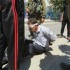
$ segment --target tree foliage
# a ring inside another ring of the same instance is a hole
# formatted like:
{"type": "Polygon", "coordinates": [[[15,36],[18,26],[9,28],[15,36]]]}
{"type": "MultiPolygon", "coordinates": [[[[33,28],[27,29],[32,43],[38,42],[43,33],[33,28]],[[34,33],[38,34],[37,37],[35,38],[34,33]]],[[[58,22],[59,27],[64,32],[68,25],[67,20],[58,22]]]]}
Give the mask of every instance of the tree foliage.
{"type": "Polygon", "coordinates": [[[64,1],[65,0],[52,0],[48,1],[51,3],[51,6],[53,10],[57,12],[58,11],[62,12],[63,11],[64,1]]]}

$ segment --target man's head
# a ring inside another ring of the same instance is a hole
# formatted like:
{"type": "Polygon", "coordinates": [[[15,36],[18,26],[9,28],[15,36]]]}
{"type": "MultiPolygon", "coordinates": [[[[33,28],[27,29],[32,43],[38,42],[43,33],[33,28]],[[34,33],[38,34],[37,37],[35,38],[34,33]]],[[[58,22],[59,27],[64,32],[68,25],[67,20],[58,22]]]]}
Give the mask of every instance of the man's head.
{"type": "Polygon", "coordinates": [[[45,18],[41,18],[40,22],[43,23],[45,20],[45,18]]]}
{"type": "Polygon", "coordinates": [[[29,25],[29,29],[30,27],[31,31],[36,32],[38,28],[38,24],[36,19],[29,19],[28,23],[29,25]]]}
{"type": "Polygon", "coordinates": [[[32,18],[28,19],[28,25],[37,23],[37,22],[36,18],[32,18]]]}

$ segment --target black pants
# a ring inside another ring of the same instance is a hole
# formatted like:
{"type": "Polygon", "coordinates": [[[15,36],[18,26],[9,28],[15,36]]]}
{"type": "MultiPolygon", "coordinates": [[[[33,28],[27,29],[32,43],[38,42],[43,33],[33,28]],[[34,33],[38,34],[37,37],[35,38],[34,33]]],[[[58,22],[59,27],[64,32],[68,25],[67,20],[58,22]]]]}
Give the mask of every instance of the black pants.
{"type": "Polygon", "coordinates": [[[70,35],[70,24],[69,20],[63,20],[62,23],[61,32],[62,36],[64,32],[64,29],[67,23],[67,37],[69,37],[70,35]]]}
{"type": "MultiPolygon", "coordinates": [[[[14,70],[14,16],[12,10],[12,0],[4,0],[3,3],[5,3],[1,6],[4,6],[4,10],[2,14],[3,15],[2,18],[3,25],[4,33],[7,39],[8,43],[8,53],[7,51],[8,55],[8,64],[9,70],[14,70]]],[[[22,51],[24,48],[24,40],[23,42],[24,38],[24,19],[23,14],[24,16],[23,11],[23,9],[24,7],[22,3],[21,3],[22,2],[18,0],[17,2],[16,0],[16,7],[15,5],[18,15],[18,53],[19,51],[18,55],[18,59],[17,63],[18,67],[17,66],[18,70],[19,70],[19,66],[22,55],[22,51]],[[18,4],[18,2],[19,2],[19,3],[18,4]],[[20,5],[21,4],[21,7],[20,5]],[[19,9],[18,7],[19,6],[19,9]]],[[[24,2],[23,1],[23,3],[24,3],[24,2]]]]}
{"type": "Polygon", "coordinates": [[[29,54],[30,55],[36,53],[40,54],[45,52],[46,48],[43,47],[37,44],[33,44],[33,42],[28,40],[25,40],[25,52],[27,53],[26,56],[29,54]]]}
{"type": "MultiPolygon", "coordinates": [[[[9,70],[14,70],[14,26],[12,22],[11,21],[10,19],[10,23],[6,23],[6,25],[4,22],[4,29],[8,42],[8,52],[7,50],[8,54],[8,62],[9,70]],[[10,33],[9,31],[10,29],[10,33]]],[[[19,30],[19,34],[18,41],[19,39],[18,44],[18,63],[17,61],[18,66],[18,70],[19,70],[20,62],[22,58],[22,55],[24,51],[24,39],[23,26],[23,20],[21,20],[24,18],[22,18],[20,19],[19,20],[19,28],[18,26],[19,30]]]]}
{"type": "Polygon", "coordinates": [[[45,52],[45,48],[37,44],[35,44],[31,43],[33,44],[29,44],[29,53],[32,54],[36,53],[40,54],[45,52]]]}

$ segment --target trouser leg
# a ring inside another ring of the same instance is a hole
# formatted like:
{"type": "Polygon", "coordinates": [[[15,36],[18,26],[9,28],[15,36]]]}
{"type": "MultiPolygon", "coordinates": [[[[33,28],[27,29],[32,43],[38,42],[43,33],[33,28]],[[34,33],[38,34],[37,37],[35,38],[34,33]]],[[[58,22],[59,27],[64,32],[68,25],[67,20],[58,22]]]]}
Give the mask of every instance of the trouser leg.
{"type": "Polygon", "coordinates": [[[37,44],[33,44],[32,42],[29,42],[29,40],[25,40],[25,56],[34,54],[35,53],[43,53],[45,50],[43,47],[37,44]]]}
{"type": "Polygon", "coordinates": [[[24,47],[25,49],[24,42],[24,26],[23,21],[24,23],[23,17],[23,16],[19,18],[19,25],[18,23],[19,27],[18,26],[19,31],[18,29],[19,33],[18,36],[19,34],[18,41],[18,63],[17,61],[18,65],[18,70],[19,70],[20,64],[23,59],[24,47]]]}
{"type": "MultiPolygon", "coordinates": [[[[23,21],[22,19],[24,18],[19,18],[19,22],[18,27],[19,25],[18,30],[19,28],[18,33],[18,57],[17,66],[18,70],[19,70],[20,62],[22,59],[22,54],[24,51],[24,31],[23,24],[24,26],[23,21]]],[[[11,24],[11,28],[9,40],[8,51],[8,56],[9,68],[10,70],[14,70],[14,28],[13,24],[11,24]]]]}
{"type": "Polygon", "coordinates": [[[62,22],[61,31],[61,35],[63,35],[65,26],[66,25],[66,21],[64,19],[62,22]]]}
{"type": "MultiPolygon", "coordinates": [[[[7,54],[8,52],[8,64],[9,70],[14,70],[14,65],[15,67],[14,63],[15,53],[14,51],[15,51],[14,47],[15,49],[14,42],[14,34],[13,25],[12,23],[11,28],[9,40],[8,49],[7,54]]],[[[17,61],[17,68],[19,68],[20,61],[17,61]]],[[[18,55],[18,60],[20,58],[18,55]]],[[[18,46],[18,50],[19,48],[18,46]]],[[[18,51],[19,54],[19,50],[18,51]]],[[[18,43],[18,45],[19,45],[19,44],[18,43]]],[[[17,59],[17,58],[16,57],[16,59],[17,59]]],[[[16,49],[17,49],[17,48],[16,48],[16,49]]]]}
{"type": "Polygon", "coordinates": [[[13,31],[14,33],[13,28],[13,24],[11,24],[11,28],[9,36],[8,49],[7,48],[8,58],[8,64],[9,70],[14,70],[14,35],[13,31]]]}
{"type": "Polygon", "coordinates": [[[32,44],[34,42],[31,40],[25,39],[24,44],[24,48],[23,57],[25,57],[29,55],[29,44],[32,44]]]}
{"type": "Polygon", "coordinates": [[[68,20],[67,23],[67,37],[70,37],[70,22],[68,20]]]}
{"type": "Polygon", "coordinates": [[[44,47],[41,46],[37,44],[29,44],[29,52],[30,54],[39,53],[43,53],[45,51],[44,47]]]}

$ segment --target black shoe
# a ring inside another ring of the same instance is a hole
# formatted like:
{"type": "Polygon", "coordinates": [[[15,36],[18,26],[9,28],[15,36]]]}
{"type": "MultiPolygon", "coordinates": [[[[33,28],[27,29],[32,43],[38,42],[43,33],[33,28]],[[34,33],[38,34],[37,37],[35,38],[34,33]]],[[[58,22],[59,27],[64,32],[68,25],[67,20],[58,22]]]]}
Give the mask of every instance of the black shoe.
{"type": "Polygon", "coordinates": [[[52,42],[49,42],[50,47],[52,44],[52,42]]]}
{"type": "Polygon", "coordinates": [[[62,63],[60,65],[62,69],[63,70],[70,70],[70,64],[62,63]]]}
{"type": "Polygon", "coordinates": [[[62,34],[61,33],[60,38],[63,38],[65,36],[62,34]]]}
{"type": "Polygon", "coordinates": [[[58,37],[61,38],[65,35],[62,34],[57,34],[58,37]]]}
{"type": "Polygon", "coordinates": [[[47,48],[46,48],[44,52],[45,52],[45,53],[49,51],[53,51],[54,50],[50,47],[49,47],[47,48]]]}
{"type": "Polygon", "coordinates": [[[67,38],[68,42],[70,42],[70,37],[67,38]]]}
{"type": "Polygon", "coordinates": [[[32,37],[31,33],[30,35],[27,36],[32,37]]]}

